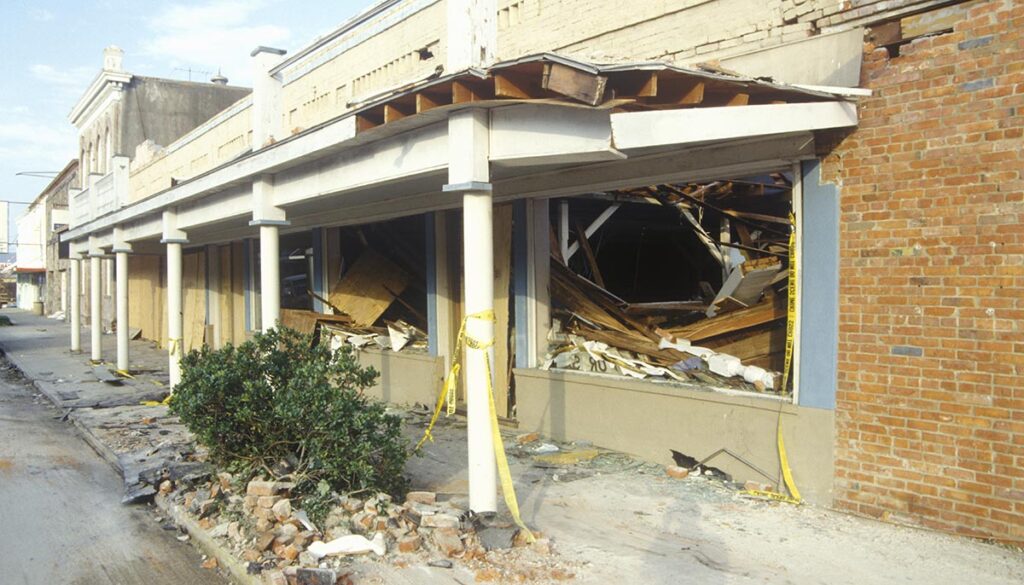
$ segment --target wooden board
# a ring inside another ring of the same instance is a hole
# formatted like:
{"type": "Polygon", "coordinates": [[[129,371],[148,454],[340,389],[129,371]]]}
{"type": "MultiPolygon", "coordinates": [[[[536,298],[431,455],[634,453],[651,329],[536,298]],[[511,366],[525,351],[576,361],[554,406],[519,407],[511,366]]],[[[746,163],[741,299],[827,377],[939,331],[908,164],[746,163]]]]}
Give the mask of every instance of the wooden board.
{"type": "Polygon", "coordinates": [[[232,343],[236,345],[243,343],[246,339],[245,308],[244,290],[245,286],[244,279],[244,255],[242,242],[231,243],[231,281],[232,343]]]}
{"type": "Polygon", "coordinates": [[[205,309],[205,252],[184,253],[182,262],[183,288],[183,329],[182,342],[183,350],[187,352],[193,349],[199,349],[203,344],[206,320],[205,309]]]}
{"type": "Polygon", "coordinates": [[[316,326],[318,314],[313,311],[281,308],[281,322],[282,326],[290,328],[307,335],[312,334],[316,326]]]}
{"type": "Polygon", "coordinates": [[[493,391],[497,416],[508,416],[510,376],[509,362],[510,358],[509,342],[510,322],[510,289],[512,265],[511,261],[513,204],[494,205],[493,212],[494,282],[495,338],[493,391]]]}
{"type": "Polygon", "coordinates": [[[218,293],[219,300],[220,336],[219,343],[222,348],[224,344],[232,342],[234,313],[233,314],[231,250],[230,246],[217,246],[216,251],[219,257],[219,289],[218,293]]]}
{"type": "Polygon", "coordinates": [[[756,305],[697,322],[683,327],[670,328],[666,330],[672,337],[686,339],[694,343],[719,336],[729,334],[786,318],[786,303],[784,298],[777,297],[773,299],[766,299],[756,305]]]}
{"type": "Polygon", "coordinates": [[[389,259],[371,249],[367,248],[331,292],[329,299],[333,305],[349,315],[356,325],[372,326],[394,301],[396,295],[400,295],[409,284],[410,276],[389,259]]]}

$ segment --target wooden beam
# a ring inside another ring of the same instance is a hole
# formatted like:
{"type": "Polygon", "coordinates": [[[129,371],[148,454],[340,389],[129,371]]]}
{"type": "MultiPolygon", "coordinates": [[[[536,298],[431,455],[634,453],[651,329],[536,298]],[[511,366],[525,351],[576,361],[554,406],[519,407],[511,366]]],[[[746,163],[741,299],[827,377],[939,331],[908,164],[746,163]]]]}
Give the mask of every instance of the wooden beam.
{"type": "Polygon", "coordinates": [[[608,78],[604,76],[583,71],[558,63],[549,63],[544,65],[541,85],[543,88],[593,106],[598,105],[603,99],[608,78]]]}
{"type": "Polygon", "coordinates": [[[493,88],[487,82],[466,79],[456,80],[452,82],[452,104],[475,102],[494,98],[493,88]]]}
{"type": "Polygon", "coordinates": [[[611,98],[653,97],[658,93],[658,73],[653,71],[624,71],[610,74],[607,87],[611,98]]]}
{"type": "Polygon", "coordinates": [[[750,94],[745,92],[717,89],[716,91],[705,93],[703,105],[707,107],[720,107],[749,105],[750,101],[750,94]]]}
{"type": "Polygon", "coordinates": [[[535,99],[544,97],[544,89],[541,82],[541,76],[536,76],[523,72],[504,70],[493,74],[494,90],[494,97],[518,99],[535,99]]]}
{"type": "Polygon", "coordinates": [[[415,107],[410,104],[402,104],[395,102],[384,104],[383,121],[386,124],[398,120],[415,113],[415,107]]]}
{"type": "Polygon", "coordinates": [[[606,288],[605,284],[597,263],[595,255],[589,243],[585,228],[581,222],[577,220],[575,224],[577,235],[577,242],[582,250],[585,258],[590,269],[595,283],[602,288],[606,288]]]}
{"type": "Polygon", "coordinates": [[[415,105],[415,112],[419,114],[441,106],[451,104],[453,100],[452,93],[452,85],[446,85],[441,88],[425,90],[416,94],[414,99],[415,105]]]}
{"type": "Polygon", "coordinates": [[[383,105],[366,111],[356,115],[356,134],[360,133],[383,124],[385,115],[383,105]]]}
{"type": "Polygon", "coordinates": [[[658,105],[692,105],[701,104],[704,100],[706,84],[700,79],[687,76],[675,76],[671,77],[663,76],[658,80],[657,95],[643,99],[643,103],[658,105]]]}

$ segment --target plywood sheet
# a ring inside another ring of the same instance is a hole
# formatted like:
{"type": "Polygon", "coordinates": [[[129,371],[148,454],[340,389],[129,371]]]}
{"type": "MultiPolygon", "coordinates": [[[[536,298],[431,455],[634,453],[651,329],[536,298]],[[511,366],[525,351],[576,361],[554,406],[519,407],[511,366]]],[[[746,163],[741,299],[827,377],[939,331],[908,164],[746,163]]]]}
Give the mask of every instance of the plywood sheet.
{"type": "Polygon", "coordinates": [[[508,416],[508,404],[510,377],[510,369],[509,365],[510,299],[509,291],[511,279],[512,218],[513,214],[512,204],[495,205],[493,212],[494,275],[495,347],[494,358],[494,379],[493,384],[495,405],[498,416],[508,416]]]}
{"type": "Polygon", "coordinates": [[[206,320],[205,309],[205,252],[200,252],[183,254],[183,344],[184,352],[200,348],[203,344],[206,320]]]}
{"type": "Polygon", "coordinates": [[[355,324],[369,326],[373,324],[405,289],[410,279],[409,275],[389,259],[371,249],[367,248],[330,293],[330,303],[350,316],[355,324]]]}
{"type": "Polygon", "coordinates": [[[219,256],[219,300],[220,308],[219,312],[220,324],[220,346],[233,341],[234,318],[232,290],[233,285],[232,276],[232,255],[230,246],[220,246],[216,249],[219,256]]]}
{"type": "Polygon", "coordinates": [[[245,310],[244,292],[245,288],[244,277],[244,255],[242,242],[231,243],[231,280],[231,285],[232,343],[236,345],[243,343],[246,339],[245,310]]]}

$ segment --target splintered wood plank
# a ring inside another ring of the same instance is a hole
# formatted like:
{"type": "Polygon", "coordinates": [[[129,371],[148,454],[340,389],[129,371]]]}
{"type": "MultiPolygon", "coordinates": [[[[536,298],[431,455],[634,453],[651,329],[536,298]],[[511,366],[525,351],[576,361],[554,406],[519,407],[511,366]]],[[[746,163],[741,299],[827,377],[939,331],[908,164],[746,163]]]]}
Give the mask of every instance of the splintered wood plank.
{"type": "Polygon", "coordinates": [[[330,302],[352,318],[355,325],[372,326],[394,301],[396,295],[401,295],[410,282],[410,276],[392,261],[368,247],[333,289],[329,298],[330,302]]]}
{"type": "Polygon", "coordinates": [[[772,299],[766,299],[751,307],[734,311],[711,318],[702,320],[690,325],[666,329],[674,338],[683,338],[695,343],[722,335],[726,335],[786,318],[786,303],[784,298],[779,297],[772,299]]]}
{"type": "Polygon", "coordinates": [[[583,71],[558,63],[545,64],[541,84],[543,88],[593,106],[599,104],[603,99],[608,77],[583,71]]]}
{"type": "Polygon", "coordinates": [[[625,71],[610,74],[607,86],[612,98],[654,97],[658,94],[658,73],[653,71],[625,71]]]}
{"type": "Polygon", "coordinates": [[[498,416],[508,416],[510,379],[510,346],[509,342],[510,324],[510,289],[512,265],[511,258],[513,205],[509,203],[494,206],[493,215],[494,275],[495,279],[494,294],[495,327],[494,332],[495,346],[494,380],[493,384],[495,405],[498,416]]]}
{"type": "Polygon", "coordinates": [[[576,223],[577,238],[580,248],[583,252],[584,256],[594,278],[595,283],[602,288],[606,288],[603,278],[598,266],[595,255],[591,247],[586,232],[586,228],[578,219],[576,223]]]}

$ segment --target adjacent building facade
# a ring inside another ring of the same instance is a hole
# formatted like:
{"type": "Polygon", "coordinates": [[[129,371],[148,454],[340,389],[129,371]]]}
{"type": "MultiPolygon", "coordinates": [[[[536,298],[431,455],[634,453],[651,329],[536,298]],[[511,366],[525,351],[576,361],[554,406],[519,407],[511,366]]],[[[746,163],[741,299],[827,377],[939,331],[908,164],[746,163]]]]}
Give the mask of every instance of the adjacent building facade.
{"type": "Polygon", "coordinates": [[[59,256],[59,233],[67,228],[69,222],[67,200],[69,191],[78,184],[78,160],[73,160],[68,163],[27,208],[18,221],[16,273],[17,277],[17,307],[31,311],[35,302],[42,302],[44,314],[50,315],[67,309],[67,261],[59,256]]]}
{"type": "MultiPolygon", "coordinates": [[[[806,499],[859,513],[1009,542],[1024,537],[1024,397],[1019,395],[1022,302],[1020,110],[1022,8],[1012,0],[851,2],[831,0],[645,2],[629,8],[608,1],[385,0],[293,54],[261,46],[253,52],[253,93],[233,96],[181,134],[129,151],[150,136],[107,138],[105,106],[122,80],[118,54],[73,112],[90,178],[70,200],[71,288],[97,300],[102,265],[114,260],[119,366],[128,368],[128,325],[167,348],[173,385],[180,353],[202,344],[240,343],[260,328],[304,322],[310,312],[339,313],[319,333],[361,347],[361,358],[383,372],[376,393],[388,401],[433,404],[445,372],[458,359],[466,370],[458,401],[469,417],[471,507],[493,510],[495,494],[487,421],[487,386],[493,386],[498,416],[561,439],[584,439],[667,463],[670,448],[701,459],[727,448],[710,462],[741,479],[775,479],[782,437],[795,479],[806,499]],[[457,352],[461,330],[482,343],[457,352]]],[[[96,360],[101,329],[93,326],[91,347],[96,360]]]]}

